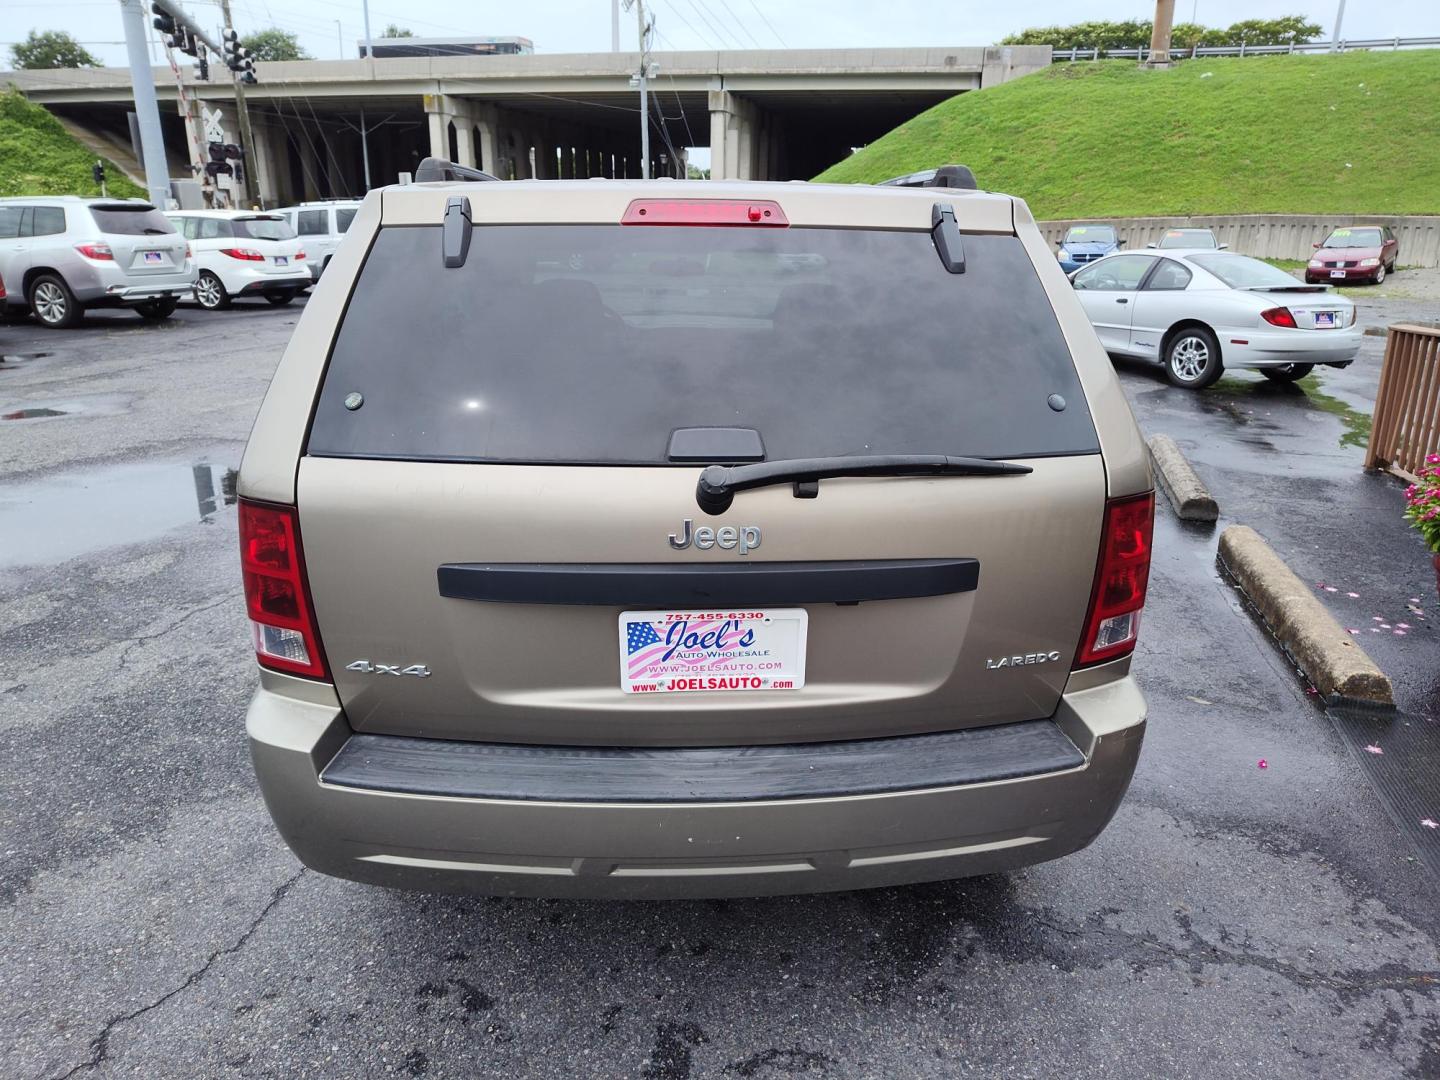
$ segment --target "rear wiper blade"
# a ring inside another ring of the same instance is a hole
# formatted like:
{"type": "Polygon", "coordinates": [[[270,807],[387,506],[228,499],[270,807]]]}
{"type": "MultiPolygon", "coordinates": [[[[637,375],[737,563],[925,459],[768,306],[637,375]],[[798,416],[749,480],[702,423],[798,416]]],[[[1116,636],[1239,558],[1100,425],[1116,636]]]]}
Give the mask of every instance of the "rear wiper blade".
{"type": "Polygon", "coordinates": [[[697,483],[696,496],[698,507],[708,515],[719,515],[728,510],[737,491],[789,482],[806,483],[828,478],[858,476],[909,476],[946,475],[977,476],[1026,474],[1034,471],[1029,466],[984,458],[951,456],[936,454],[891,454],[885,455],[845,456],[781,460],[733,466],[711,465],[703,471],[697,483]]]}

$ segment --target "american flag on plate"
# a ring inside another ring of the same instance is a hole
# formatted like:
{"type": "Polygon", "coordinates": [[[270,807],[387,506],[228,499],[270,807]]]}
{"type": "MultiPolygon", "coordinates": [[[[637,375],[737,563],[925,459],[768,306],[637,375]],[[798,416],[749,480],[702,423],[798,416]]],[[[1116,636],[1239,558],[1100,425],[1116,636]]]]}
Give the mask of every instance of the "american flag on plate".
{"type": "Polygon", "coordinates": [[[649,622],[628,622],[627,627],[627,640],[628,654],[633,655],[638,651],[652,644],[658,643],[661,639],[649,622]]]}

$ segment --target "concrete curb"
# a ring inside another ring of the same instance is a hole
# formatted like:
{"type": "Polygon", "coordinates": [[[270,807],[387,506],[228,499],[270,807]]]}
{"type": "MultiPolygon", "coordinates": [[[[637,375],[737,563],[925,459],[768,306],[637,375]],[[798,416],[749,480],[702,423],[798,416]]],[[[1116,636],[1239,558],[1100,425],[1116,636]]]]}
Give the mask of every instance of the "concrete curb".
{"type": "Polygon", "coordinates": [[[1172,438],[1160,433],[1149,440],[1151,455],[1165,491],[1179,517],[1184,520],[1214,523],[1218,517],[1218,505],[1172,438]]]}
{"type": "Polygon", "coordinates": [[[1252,528],[1238,525],[1225,529],[1219,540],[1219,556],[1274,633],[1321,695],[1393,707],[1394,697],[1390,680],[1295,574],[1252,528]]]}

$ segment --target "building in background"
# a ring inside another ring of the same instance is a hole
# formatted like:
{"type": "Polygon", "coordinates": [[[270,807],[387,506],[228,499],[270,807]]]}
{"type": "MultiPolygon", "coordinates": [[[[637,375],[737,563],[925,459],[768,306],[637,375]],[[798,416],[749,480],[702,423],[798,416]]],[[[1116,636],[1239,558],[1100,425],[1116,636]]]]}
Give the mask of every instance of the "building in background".
{"type": "MultiPolygon", "coordinates": [[[[503,55],[526,55],[535,53],[532,40],[521,37],[480,37],[434,38],[402,37],[372,39],[372,49],[374,58],[503,55]]],[[[357,42],[359,58],[365,58],[365,41],[357,42]]]]}

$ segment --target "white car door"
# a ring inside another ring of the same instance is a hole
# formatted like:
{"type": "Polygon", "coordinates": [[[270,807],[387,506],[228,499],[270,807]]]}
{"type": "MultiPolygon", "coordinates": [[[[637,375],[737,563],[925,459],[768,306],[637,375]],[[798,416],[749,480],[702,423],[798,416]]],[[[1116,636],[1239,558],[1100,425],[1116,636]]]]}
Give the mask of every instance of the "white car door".
{"type": "Polygon", "coordinates": [[[1186,291],[1193,279],[1193,272],[1178,260],[1161,257],[1153,272],[1144,280],[1142,289],[1135,295],[1131,304],[1131,324],[1129,350],[1132,354],[1159,361],[1161,347],[1166,331],[1183,317],[1196,317],[1195,297],[1186,291]]]}
{"type": "Polygon", "coordinates": [[[1133,304],[1141,283],[1154,262],[1154,256],[1137,254],[1108,256],[1077,271],[1072,280],[1075,290],[1102,344],[1108,352],[1129,353],[1133,304]]]}

